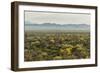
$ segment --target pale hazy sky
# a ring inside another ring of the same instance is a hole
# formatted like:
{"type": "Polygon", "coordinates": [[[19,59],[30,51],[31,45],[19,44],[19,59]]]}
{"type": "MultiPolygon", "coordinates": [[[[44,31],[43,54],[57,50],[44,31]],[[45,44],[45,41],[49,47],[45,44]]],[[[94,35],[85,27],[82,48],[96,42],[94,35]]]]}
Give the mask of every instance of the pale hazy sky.
{"type": "Polygon", "coordinates": [[[56,13],[50,12],[34,12],[30,11],[32,12],[26,11],[25,12],[25,22],[28,23],[40,23],[38,24],[45,23],[51,23],[64,24],[90,24],[90,14],[83,14],[69,13],[58,13],[54,12],[56,13]]]}

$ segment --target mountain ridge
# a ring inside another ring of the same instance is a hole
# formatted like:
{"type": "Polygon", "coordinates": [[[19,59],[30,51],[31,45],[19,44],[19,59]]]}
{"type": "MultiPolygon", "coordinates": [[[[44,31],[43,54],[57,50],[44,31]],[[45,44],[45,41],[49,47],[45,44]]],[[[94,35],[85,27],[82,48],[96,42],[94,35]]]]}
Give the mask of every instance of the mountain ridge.
{"type": "Polygon", "coordinates": [[[25,30],[85,30],[89,31],[90,29],[90,25],[86,24],[63,24],[49,23],[45,23],[39,24],[36,23],[32,24],[25,24],[25,30]]]}

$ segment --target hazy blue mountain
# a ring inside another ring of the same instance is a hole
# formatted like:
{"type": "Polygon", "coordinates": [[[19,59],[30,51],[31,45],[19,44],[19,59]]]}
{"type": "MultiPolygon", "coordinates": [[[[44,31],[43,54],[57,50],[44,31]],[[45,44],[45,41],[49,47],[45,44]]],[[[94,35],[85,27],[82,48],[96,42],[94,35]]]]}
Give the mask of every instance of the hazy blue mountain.
{"type": "Polygon", "coordinates": [[[41,24],[25,24],[25,30],[80,30],[89,31],[90,29],[90,25],[86,24],[63,24],[49,23],[45,23],[41,24]]]}

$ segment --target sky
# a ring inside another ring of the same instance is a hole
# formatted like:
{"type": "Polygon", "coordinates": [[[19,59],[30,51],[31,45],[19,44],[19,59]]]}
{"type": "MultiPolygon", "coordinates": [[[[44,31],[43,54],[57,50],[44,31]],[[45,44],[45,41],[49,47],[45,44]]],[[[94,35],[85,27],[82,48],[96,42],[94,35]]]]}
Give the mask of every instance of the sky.
{"type": "Polygon", "coordinates": [[[25,14],[25,24],[28,23],[32,24],[37,23],[37,24],[48,23],[64,24],[88,24],[89,26],[90,22],[90,14],[86,14],[72,13],[66,13],[68,12],[64,13],[52,12],[39,12],[29,11],[25,11],[24,16],[25,14]]]}

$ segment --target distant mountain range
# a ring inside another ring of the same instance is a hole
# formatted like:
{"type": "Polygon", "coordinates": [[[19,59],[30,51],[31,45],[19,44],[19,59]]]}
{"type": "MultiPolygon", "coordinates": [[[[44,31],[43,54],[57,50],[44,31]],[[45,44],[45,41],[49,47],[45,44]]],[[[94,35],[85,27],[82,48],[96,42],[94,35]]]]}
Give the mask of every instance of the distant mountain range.
{"type": "Polygon", "coordinates": [[[85,31],[89,31],[90,29],[90,25],[86,24],[63,24],[49,23],[45,23],[41,24],[25,24],[25,30],[62,30],[66,31],[64,30],[68,31],[66,30],[71,31],[76,31],[74,30],[79,31],[80,30],[85,31]]]}

